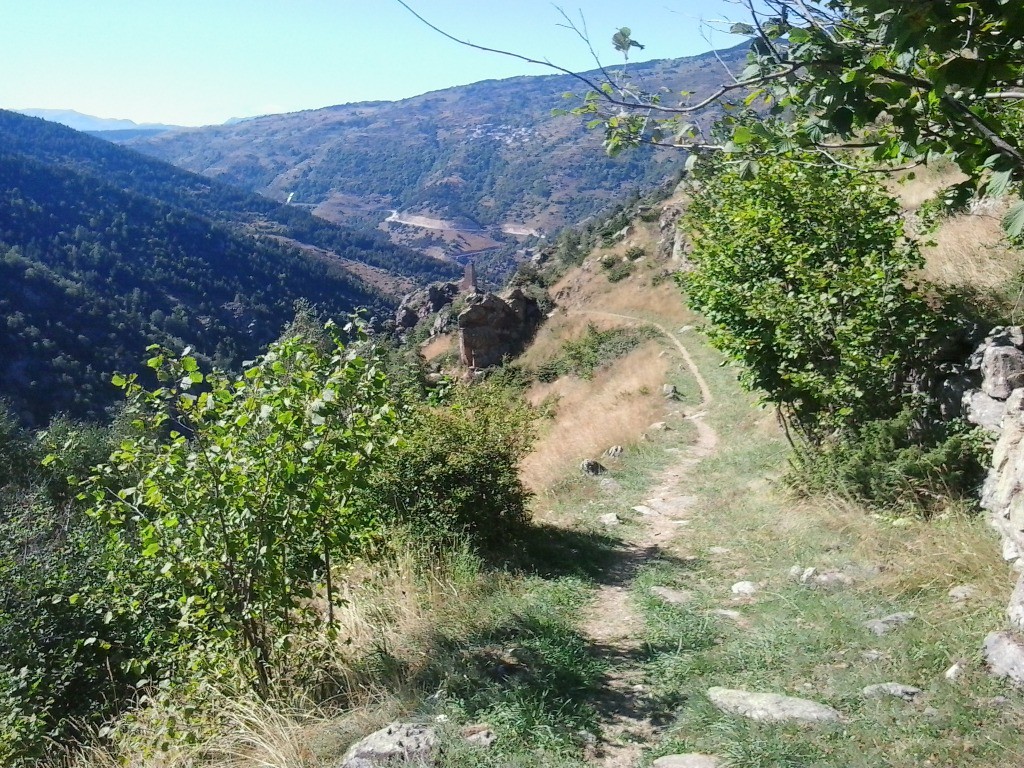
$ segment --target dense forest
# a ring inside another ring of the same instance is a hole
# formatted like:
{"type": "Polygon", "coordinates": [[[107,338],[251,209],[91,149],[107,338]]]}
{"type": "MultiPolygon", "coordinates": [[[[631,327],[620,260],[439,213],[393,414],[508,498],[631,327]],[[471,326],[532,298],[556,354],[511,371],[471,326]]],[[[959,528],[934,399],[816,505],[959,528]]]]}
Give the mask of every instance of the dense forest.
{"type": "Polygon", "coordinates": [[[0,109],[0,144],[6,153],[20,155],[44,164],[61,166],[102,179],[106,183],[212,220],[237,226],[257,225],[284,237],[333,252],[340,256],[422,281],[445,279],[457,273],[457,269],[408,249],[394,246],[383,235],[370,231],[354,231],[317,218],[304,209],[285,205],[221,182],[179,169],[171,165],[60,125],[0,109]]]}
{"type": "Polygon", "coordinates": [[[162,343],[178,349],[191,345],[199,357],[229,368],[253,356],[282,331],[299,299],[312,304],[328,315],[340,316],[362,307],[377,313],[387,312],[394,302],[345,270],[341,261],[326,256],[314,257],[284,242],[312,243],[347,259],[388,267],[423,280],[451,276],[453,268],[391,244],[376,234],[355,234],[305,213],[208,181],[58,125],[0,111],[0,293],[0,345],[5,363],[0,371],[0,392],[23,422],[42,425],[57,412],[79,417],[99,417],[116,396],[109,384],[112,372],[137,370],[149,343],[162,343]]]}

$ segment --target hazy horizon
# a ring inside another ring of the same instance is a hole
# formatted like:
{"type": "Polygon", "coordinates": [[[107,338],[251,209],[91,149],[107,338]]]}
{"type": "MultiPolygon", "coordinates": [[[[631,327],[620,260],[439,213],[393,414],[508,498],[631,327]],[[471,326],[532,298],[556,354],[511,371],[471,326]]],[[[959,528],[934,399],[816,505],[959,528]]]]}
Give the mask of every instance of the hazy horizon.
{"type": "MultiPolygon", "coordinates": [[[[482,80],[553,73],[551,69],[457,45],[431,30],[393,0],[368,5],[350,0],[254,0],[222,0],[216,4],[182,0],[172,7],[107,0],[74,7],[55,0],[35,0],[31,4],[7,3],[0,14],[0,61],[19,76],[0,83],[0,107],[15,110],[67,110],[103,119],[187,126],[219,124],[229,120],[375,100],[398,100],[482,80]]],[[[410,5],[437,26],[475,43],[514,51],[580,72],[597,66],[583,41],[566,24],[556,7],[545,0],[522,0],[512,8],[503,3],[470,3],[463,0],[411,0],[410,5]]],[[[646,49],[634,52],[637,62],[699,54],[711,48],[733,46],[738,39],[724,34],[709,35],[699,19],[723,16],[735,7],[727,0],[638,0],[627,7],[611,0],[581,0],[563,9],[580,25],[581,13],[597,53],[608,66],[622,61],[609,42],[614,30],[627,25],[646,49]]]]}

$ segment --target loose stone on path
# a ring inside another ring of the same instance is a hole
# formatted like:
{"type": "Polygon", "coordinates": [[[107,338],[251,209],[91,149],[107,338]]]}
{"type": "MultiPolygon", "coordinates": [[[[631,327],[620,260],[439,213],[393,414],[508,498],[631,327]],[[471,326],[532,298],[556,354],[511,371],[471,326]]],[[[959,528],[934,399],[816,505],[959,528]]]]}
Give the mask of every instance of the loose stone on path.
{"type": "Polygon", "coordinates": [[[695,753],[671,755],[659,758],[653,762],[652,768],[720,768],[721,762],[718,758],[713,756],[695,753]]]}
{"type": "Polygon", "coordinates": [[[896,682],[887,682],[867,686],[862,690],[862,694],[868,698],[895,697],[910,702],[922,693],[922,689],[896,682]]]}
{"type": "Polygon", "coordinates": [[[707,695],[714,706],[720,710],[729,714],[742,716],[755,721],[784,722],[792,721],[809,723],[832,722],[840,720],[840,712],[828,706],[809,700],[772,693],[762,693],[716,687],[707,690],[707,695]]]}

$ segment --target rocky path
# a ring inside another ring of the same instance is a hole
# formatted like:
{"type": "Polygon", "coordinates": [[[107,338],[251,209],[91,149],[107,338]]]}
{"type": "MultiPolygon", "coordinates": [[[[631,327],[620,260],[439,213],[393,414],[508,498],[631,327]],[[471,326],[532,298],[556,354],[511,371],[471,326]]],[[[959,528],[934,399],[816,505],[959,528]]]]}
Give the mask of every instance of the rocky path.
{"type": "Polygon", "coordinates": [[[641,512],[640,529],[623,551],[608,575],[607,583],[598,589],[582,628],[598,653],[611,663],[603,693],[596,704],[604,720],[604,739],[595,758],[596,764],[612,768],[628,768],[638,764],[643,749],[650,744],[657,728],[651,717],[652,709],[646,698],[640,657],[644,622],[631,603],[629,589],[634,577],[644,565],[656,560],[677,533],[695,499],[684,492],[687,479],[700,462],[717,451],[719,440],[716,432],[706,419],[707,411],[714,401],[713,393],[687,348],[677,336],[660,324],[629,315],[595,311],[584,314],[614,318],[654,328],[670,342],[679,354],[700,391],[700,403],[685,413],[684,418],[697,428],[697,440],[680,452],[680,458],[658,475],[647,499],[636,509],[641,512]]]}

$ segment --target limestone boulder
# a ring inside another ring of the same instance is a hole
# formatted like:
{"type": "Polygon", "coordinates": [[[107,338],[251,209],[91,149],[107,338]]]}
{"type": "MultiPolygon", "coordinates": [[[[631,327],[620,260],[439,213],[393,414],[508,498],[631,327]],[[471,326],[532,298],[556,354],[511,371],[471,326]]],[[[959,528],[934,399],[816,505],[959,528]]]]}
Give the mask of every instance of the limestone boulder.
{"type": "Polygon", "coordinates": [[[369,735],[352,746],[346,753],[336,768],[375,768],[379,766],[422,765],[432,765],[435,760],[438,744],[438,738],[433,728],[420,724],[396,722],[369,735]]]}
{"type": "Polygon", "coordinates": [[[714,687],[708,690],[707,694],[713,705],[721,711],[758,721],[818,723],[839,721],[840,713],[831,707],[811,700],[771,693],[750,692],[742,690],[714,687]]]}

